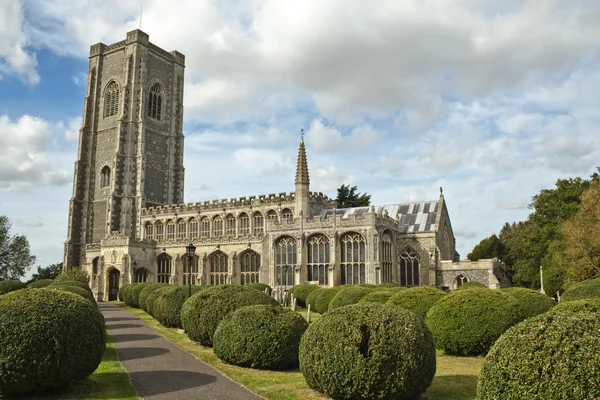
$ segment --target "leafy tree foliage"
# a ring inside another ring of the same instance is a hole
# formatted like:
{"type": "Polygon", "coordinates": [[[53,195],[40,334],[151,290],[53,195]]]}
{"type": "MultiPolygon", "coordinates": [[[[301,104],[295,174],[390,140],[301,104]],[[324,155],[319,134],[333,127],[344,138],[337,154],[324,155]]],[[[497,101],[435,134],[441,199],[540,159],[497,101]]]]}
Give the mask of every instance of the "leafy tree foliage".
{"type": "Polygon", "coordinates": [[[343,208],[358,207],[369,206],[370,204],[371,195],[365,193],[361,193],[357,192],[357,186],[350,187],[349,185],[341,185],[337,190],[337,195],[336,202],[338,208],[343,208]]]}
{"type": "Polygon", "coordinates": [[[62,271],[63,267],[63,263],[62,262],[58,263],[54,263],[46,267],[37,266],[37,273],[32,274],[32,277],[28,283],[39,280],[46,279],[55,279],[62,271]]]}
{"type": "Polygon", "coordinates": [[[467,254],[467,258],[472,261],[476,261],[480,259],[492,258],[496,257],[502,259],[504,258],[505,252],[504,244],[500,240],[496,234],[494,234],[489,237],[482,240],[479,244],[475,246],[471,253],[467,254]]]}
{"type": "Polygon", "coordinates": [[[32,266],[35,261],[35,257],[30,252],[30,248],[29,243],[26,237],[22,235],[11,235],[10,231],[12,226],[9,221],[8,217],[0,215],[0,280],[4,280],[17,279],[25,274],[28,269],[32,266]]]}
{"type": "Polygon", "coordinates": [[[78,281],[83,283],[89,286],[90,279],[89,275],[86,271],[79,267],[74,266],[67,269],[63,269],[62,271],[56,278],[57,281],[78,281]]]}

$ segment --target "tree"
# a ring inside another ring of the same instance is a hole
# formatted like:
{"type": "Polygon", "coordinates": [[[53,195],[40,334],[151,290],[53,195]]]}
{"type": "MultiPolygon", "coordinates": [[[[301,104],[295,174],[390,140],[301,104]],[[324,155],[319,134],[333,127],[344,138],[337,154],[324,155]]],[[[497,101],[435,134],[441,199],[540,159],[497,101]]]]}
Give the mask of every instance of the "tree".
{"type": "Polygon", "coordinates": [[[77,266],[75,266],[65,269],[64,268],[56,278],[57,281],[78,281],[89,285],[90,279],[88,272],[77,266]]]}
{"type": "Polygon", "coordinates": [[[18,279],[24,275],[28,269],[32,266],[35,261],[35,257],[30,252],[30,247],[26,237],[21,235],[11,235],[10,231],[12,226],[7,216],[0,216],[0,280],[18,279]]]}
{"type": "Polygon", "coordinates": [[[484,239],[478,244],[473,248],[472,252],[467,255],[467,258],[472,261],[476,261],[480,259],[490,259],[496,257],[503,261],[505,251],[504,249],[504,245],[495,233],[489,237],[484,239]]]}
{"type": "Polygon", "coordinates": [[[58,263],[54,263],[46,267],[37,266],[37,273],[33,273],[31,280],[28,282],[31,282],[43,279],[55,279],[61,272],[63,268],[63,263],[62,262],[58,263]]]}
{"type": "Polygon", "coordinates": [[[371,196],[365,193],[357,193],[357,186],[350,187],[349,185],[344,185],[342,184],[340,188],[337,189],[337,195],[336,202],[338,208],[343,208],[358,207],[369,206],[370,202],[371,196]]]}
{"type": "Polygon", "coordinates": [[[568,272],[568,277],[570,282],[577,282],[593,278],[600,276],[600,181],[594,181],[586,192],[581,196],[581,207],[579,211],[562,224],[562,233],[564,236],[564,252],[562,260],[564,265],[568,272]]]}

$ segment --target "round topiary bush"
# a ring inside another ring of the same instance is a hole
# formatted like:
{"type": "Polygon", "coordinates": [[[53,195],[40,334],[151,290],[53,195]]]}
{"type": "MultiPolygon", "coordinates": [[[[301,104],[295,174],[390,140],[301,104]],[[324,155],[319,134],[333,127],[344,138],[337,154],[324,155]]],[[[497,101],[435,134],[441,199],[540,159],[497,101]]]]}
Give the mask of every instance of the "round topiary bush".
{"type": "Polygon", "coordinates": [[[101,361],[105,346],[106,337],[103,317],[96,306],[78,295],[45,288],[17,291],[0,297],[0,394],[21,396],[25,393],[36,391],[45,391],[66,386],[72,382],[84,379],[95,371],[101,361]]]}
{"type": "Polygon", "coordinates": [[[341,286],[339,290],[331,300],[328,307],[328,311],[348,305],[356,304],[364,297],[368,294],[372,293],[375,291],[369,287],[349,285],[341,286]]]}
{"type": "Polygon", "coordinates": [[[134,296],[133,292],[136,287],[142,284],[140,283],[134,283],[127,285],[128,287],[123,290],[123,300],[126,305],[130,307],[134,307],[134,300],[133,296],[134,296]]]}
{"type": "Polygon", "coordinates": [[[164,285],[155,290],[149,294],[147,299],[146,300],[146,312],[152,316],[154,317],[154,303],[157,298],[165,291],[169,289],[167,288],[173,287],[173,285],[166,284],[162,284],[164,285]]]}
{"type": "Polygon", "coordinates": [[[385,282],[375,286],[374,288],[378,290],[380,289],[387,290],[391,288],[396,288],[400,287],[399,285],[394,283],[389,282],[385,282]]]}
{"type": "Polygon", "coordinates": [[[40,279],[42,280],[37,280],[32,282],[27,285],[28,288],[41,288],[46,287],[54,283],[54,280],[52,279],[40,279]]]}
{"type": "Polygon", "coordinates": [[[300,368],[307,382],[310,387],[335,399],[413,399],[431,384],[436,370],[436,354],[432,335],[422,319],[407,310],[375,303],[353,305],[332,310],[310,325],[300,341],[300,368]]]}
{"type": "Polygon", "coordinates": [[[443,297],[431,307],[426,317],[426,321],[434,336],[437,348],[443,350],[447,353],[461,356],[485,354],[493,344],[508,328],[522,320],[522,311],[517,301],[512,297],[498,290],[472,288],[468,290],[454,291],[443,297]]]}
{"type": "Polygon", "coordinates": [[[93,295],[90,291],[77,286],[65,285],[57,285],[55,286],[49,286],[43,289],[50,289],[57,290],[63,292],[68,292],[76,294],[87,300],[91,301],[96,306],[96,301],[93,295]]]}
{"type": "Polygon", "coordinates": [[[432,286],[422,286],[420,287],[415,287],[395,293],[386,304],[397,306],[410,310],[425,320],[428,311],[434,304],[446,295],[446,293],[432,286]]]}
{"type": "Polygon", "coordinates": [[[67,286],[78,287],[88,291],[91,293],[91,291],[90,287],[86,284],[82,282],[78,281],[73,281],[65,280],[59,281],[55,280],[50,286],[55,287],[63,286],[67,286]]]}
{"type": "Polygon", "coordinates": [[[565,302],[561,302],[551,309],[550,312],[567,312],[565,313],[573,312],[588,311],[586,312],[599,313],[600,311],[600,298],[596,299],[586,299],[569,301],[565,302]]]}
{"type": "Polygon", "coordinates": [[[508,399],[541,399],[574,400],[600,399],[600,385],[598,372],[600,368],[600,362],[597,349],[600,342],[600,319],[597,314],[586,312],[565,313],[561,312],[550,312],[526,320],[513,327],[500,337],[491,349],[484,362],[477,389],[477,400],[508,399]]]}
{"type": "Polygon", "coordinates": [[[20,290],[26,288],[27,286],[26,284],[18,280],[3,280],[5,281],[0,281],[0,292],[7,293],[17,290],[20,290]]]}
{"type": "Polygon", "coordinates": [[[524,319],[536,316],[546,312],[556,305],[555,301],[546,295],[535,290],[518,287],[511,287],[513,288],[502,289],[502,291],[516,299],[520,306],[523,313],[523,317],[524,319]]]}
{"type": "Polygon", "coordinates": [[[213,351],[221,360],[234,365],[259,369],[282,370],[298,367],[298,353],[300,338],[309,325],[302,316],[286,308],[270,305],[254,305],[243,307],[228,314],[219,324],[214,334],[213,343],[213,351]]]}
{"type": "Polygon", "coordinates": [[[126,289],[131,285],[129,284],[124,284],[126,285],[122,285],[118,290],[118,300],[124,302],[123,296],[123,292],[130,289],[126,289]]]}
{"type": "Polygon", "coordinates": [[[373,303],[378,303],[385,304],[391,297],[395,295],[395,292],[379,290],[374,292],[370,293],[363,297],[359,300],[358,304],[373,303]]]}
{"type": "Polygon", "coordinates": [[[590,280],[574,284],[568,287],[566,291],[562,295],[560,299],[561,302],[565,301],[569,301],[585,299],[600,298],[600,278],[590,280]]]}
{"type": "Polygon", "coordinates": [[[258,290],[262,292],[265,292],[265,290],[268,290],[268,295],[271,295],[272,291],[272,289],[268,284],[262,283],[248,283],[250,284],[245,284],[244,286],[258,290]]]}
{"type": "Polygon", "coordinates": [[[140,308],[139,298],[142,291],[145,288],[149,285],[153,285],[156,283],[146,282],[141,282],[132,286],[130,290],[131,304],[132,307],[136,308],[140,308]]]}
{"type": "MultiPolygon", "coordinates": [[[[317,292],[316,298],[314,300],[314,311],[318,313],[323,314],[327,312],[329,307],[330,303],[337,293],[341,290],[342,286],[336,286],[338,287],[325,288],[317,292]]],[[[312,304],[311,309],[312,311],[312,304]]]]}
{"type": "Polygon", "coordinates": [[[227,314],[245,306],[262,304],[271,305],[279,305],[276,301],[269,296],[256,290],[242,286],[226,285],[210,286],[189,298],[182,307],[180,315],[182,326],[189,338],[206,346],[212,346],[214,333],[218,325],[227,314]]]}
{"type": "Polygon", "coordinates": [[[149,283],[144,286],[139,295],[138,301],[139,305],[139,309],[140,308],[147,312],[147,306],[146,302],[152,292],[153,292],[159,288],[166,286],[168,284],[162,283],[149,283]]]}
{"type": "MultiPolygon", "coordinates": [[[[188,299],[189,287],[177,285],[168,287],[166,290],[161,291],[157,298],[153,302],[153,306],[152,306],[154,318],[164,326],[171,327],[182,328],[181,324],[180,315],[183,304],[188,299]]],[[[207,288],[209,286],[192,286],[192,296],[196,293],[207,288]]]]}
{"type": "Polygon", "coordinates": [[[462,284],[462,285],[455,289],[453,290],[462,290],[474,288],[488,288],[487,286],[479,282],[474,281],[470,281],[462,284]]]}
{"type": "Polygon", "coordinates": [[[297,300],[297,306],[302,307],[306,307],[307,297],[313,292],[321,288],[317,285],[311,284],[301,284],[294,286],[290,289],[289,293],[294,295],[297,300]]]}
{"type": "Polygon", "coordinates": [[[328,288],[318,288],[318,289],[310,293],[307,297],[305,303],[307,308],[308,308],[310,304],[311,311],[316,312],[315,305],[315,301],[323,292],[323,291],[327,289],[328,288]]]}

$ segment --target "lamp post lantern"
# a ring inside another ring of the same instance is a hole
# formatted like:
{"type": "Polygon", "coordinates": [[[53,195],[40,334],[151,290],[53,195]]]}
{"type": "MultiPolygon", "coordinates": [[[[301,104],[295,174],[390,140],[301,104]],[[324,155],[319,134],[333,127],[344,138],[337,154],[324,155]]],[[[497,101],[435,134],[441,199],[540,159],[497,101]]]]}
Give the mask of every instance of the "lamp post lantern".
{"type": "Polygon", "coordinates": [[[188,297],[191,297],[191,288],[192,274],[192,270],[195,253],[196,247],[190,242],[186,247],[186,252],[188,259],[188,287],[189,285],[188,297]]]}

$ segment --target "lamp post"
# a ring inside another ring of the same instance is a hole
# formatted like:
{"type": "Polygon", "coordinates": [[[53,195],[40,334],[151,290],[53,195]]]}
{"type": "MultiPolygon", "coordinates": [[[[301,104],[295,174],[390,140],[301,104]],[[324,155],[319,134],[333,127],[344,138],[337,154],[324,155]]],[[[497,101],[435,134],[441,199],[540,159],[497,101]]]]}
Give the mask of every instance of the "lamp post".
{"type": "Polygon", "coordinates": [[[188,297],[191,297],[191,287],[192,273],[192,269],[195,253],[196,247],[190,242],[186,247],[186,252],[188,259],[188,284],[189,288],[188,297]]]}

